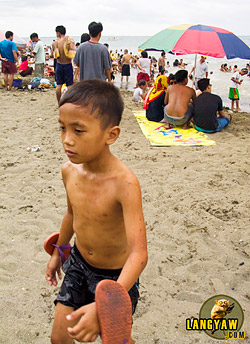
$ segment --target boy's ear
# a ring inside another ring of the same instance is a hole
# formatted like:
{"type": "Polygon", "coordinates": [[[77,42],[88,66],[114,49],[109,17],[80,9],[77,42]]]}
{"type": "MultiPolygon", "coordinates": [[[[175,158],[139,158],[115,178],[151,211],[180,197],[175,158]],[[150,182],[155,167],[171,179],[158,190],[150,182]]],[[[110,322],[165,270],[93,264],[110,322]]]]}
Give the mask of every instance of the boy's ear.
{"type": "Polygon", "coordinates": [[[113,144],[117,139],[119,137],[120,131],[120,127],[118,126],[112,126],[114,127],[110,127],[108,131],[108,136],[106,142],[109,145],[113,144]]]}

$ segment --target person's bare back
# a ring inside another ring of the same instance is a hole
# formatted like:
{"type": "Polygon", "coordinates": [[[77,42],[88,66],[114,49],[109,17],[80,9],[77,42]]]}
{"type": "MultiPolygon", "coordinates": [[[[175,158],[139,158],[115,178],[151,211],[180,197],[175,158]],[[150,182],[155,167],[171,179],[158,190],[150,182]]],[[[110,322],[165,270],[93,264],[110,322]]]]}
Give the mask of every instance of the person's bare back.
{"type": "Polygon", "coordinates": [[[122,62],[121,60],[122,65],[126,64],[130,64],[130,63],[132,56],[131,54],[127,53],[125,53],[122,58],[122,62]]]}
{"type": "Polygon", "coordinates": [[[166,111],[169,116],[176,117],[183,117],[186,113],[188,110],[188,105],[191,101],[195,99],[195,92],[192,88],[185,85],[179,84],[175,85],[173,85],[168,87],[167,92],[165,99],[165,103],[167,104],[166,111]]]}
{"type": "Polygon", "coordinates": [[[54,52],[57,47],[59,52],[59,58],[58,56],[57,61],[61,64],[70,64],[72,60],[67,58],[65,55],[64,48],[68,36],[63,36],[62,38],[58,38],[58,40],[53,43],[52,46],[54,52]]]}

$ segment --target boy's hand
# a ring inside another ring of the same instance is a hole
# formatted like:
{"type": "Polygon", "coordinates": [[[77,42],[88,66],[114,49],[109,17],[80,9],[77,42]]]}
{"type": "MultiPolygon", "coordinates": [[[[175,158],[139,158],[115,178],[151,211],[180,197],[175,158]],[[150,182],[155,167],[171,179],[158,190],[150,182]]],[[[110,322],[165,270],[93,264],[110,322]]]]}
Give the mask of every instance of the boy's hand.
{"type": "Polygon", "coordinates": [[[59,279],[62,279],[61,271],[60,269],[62,264],[60,256],[52,255],[51,259],[49,261],[46,269],[46,273],[45,277],[49,285],[52,286],[52,285],[56,286],[58,283],[56,275],[57,272],[59,279]]]}
{"type": "Polygon", "coordinates": [[[80,319],[76,325],[72,328],[68,328],[68,333],[70,337],[77,340],[77,341],[84,342],[91,342],[95,341],[98,336],[100,332],[100,327],[96,310],[96,306],[95,302],[88,305],[84,306],[73,312],[70,315],[66,316],[67,320],[74,320],[78,318],[80,318],[80,319]]]}

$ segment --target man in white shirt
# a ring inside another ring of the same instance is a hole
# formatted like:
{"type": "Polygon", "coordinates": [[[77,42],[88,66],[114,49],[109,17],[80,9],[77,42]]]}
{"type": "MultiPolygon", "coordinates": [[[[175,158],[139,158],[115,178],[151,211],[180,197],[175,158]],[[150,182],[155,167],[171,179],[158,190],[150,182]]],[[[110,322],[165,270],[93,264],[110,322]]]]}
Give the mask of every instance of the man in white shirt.
{"type": "Polygon", "coordinates": [[[199,89],[198,86],[198,81],[204,78],[207,78],[208,76],[208,66],[206,60],[206,56],[204,56],[202,55],[199,62],[196,67],[196,69],[194,66],[189,74],[189,78],[191,79],[193,78],[192,74],[193,74],[195,70],[195,79],[194,84],[197,90],[199,89]]]}
{"type": "Polygon", "coordinates": [[[42,41],[38,38],[38,34],[37,33],[32,33],[30,36],[30,40],[31,38],[32,42],[36,42],[33,52],[35,56],[35,74],[34,72],[35,77],[39,77],[43,78],[44,76],[45,57],[45,53],[44,48],[42,41]]]}

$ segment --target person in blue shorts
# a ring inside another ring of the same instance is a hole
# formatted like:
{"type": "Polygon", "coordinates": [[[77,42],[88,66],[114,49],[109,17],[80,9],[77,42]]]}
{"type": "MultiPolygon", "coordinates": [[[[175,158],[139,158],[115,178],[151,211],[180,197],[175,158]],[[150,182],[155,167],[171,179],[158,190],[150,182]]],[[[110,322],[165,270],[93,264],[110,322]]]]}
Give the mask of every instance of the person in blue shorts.
{"type": "Polygon", "coordinates": [[[57,99],[59,104],[61,96],[61,88],[64,83],[69,89],[73,84],[73,74],[74,76],[73,69],[72,60],[75,54],[75,45],[74,40],[70,37],[66,35],[66,28],[62,25],[56,27],[55,32],[56,30],[57,39],[52,45],[52,54],[57,60],[55,72],[55,79],[57,84],[56,93],[57,99]]]}

